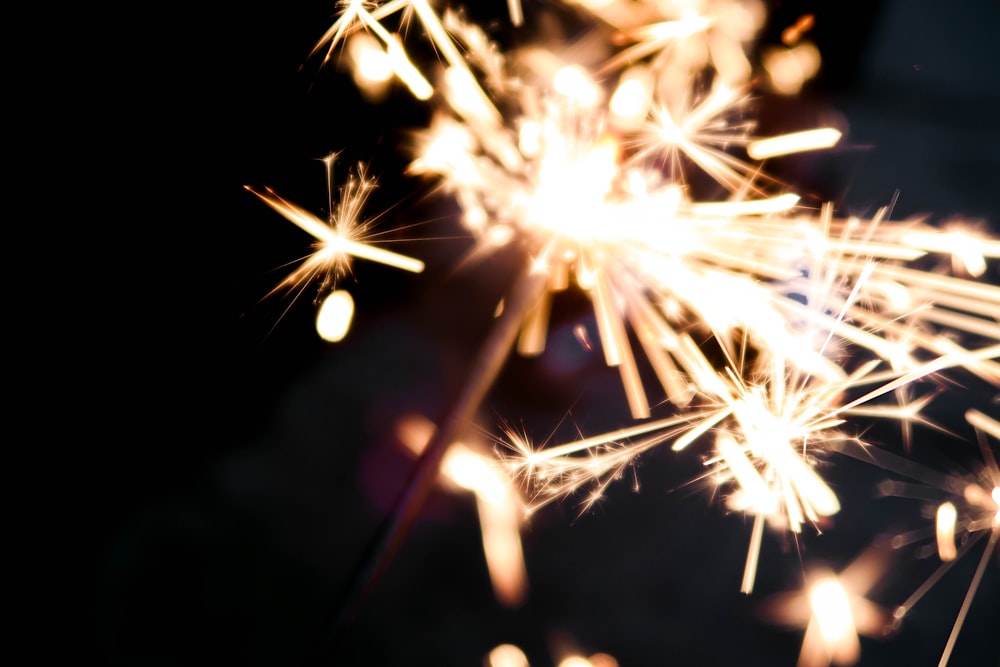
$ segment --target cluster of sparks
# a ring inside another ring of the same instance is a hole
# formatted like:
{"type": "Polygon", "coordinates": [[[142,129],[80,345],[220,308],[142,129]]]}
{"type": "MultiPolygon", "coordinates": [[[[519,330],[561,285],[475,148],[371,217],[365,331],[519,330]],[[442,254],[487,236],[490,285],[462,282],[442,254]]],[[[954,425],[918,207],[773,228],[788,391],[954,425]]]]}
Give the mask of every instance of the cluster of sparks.
{"type": "MultiPolygon", "coordinates": [[[[566,0],[564,11],[593,25],[584,37],[503,50],[459,11],[434,8],[428,0],[344,1],[312,54],[328,62],[347,63],[358,87],[376,101],[400,84],[435,112],[429,126],[417,133],[410,173],[427,178],[457,203],[480,262],[500,247],[516,246],[527,259],[524,270],[539,285],[519,319],[518,353],[529,356],[544,352],[552,302],[562,290],[577,289],[589,296],[605,362],[619,372],[633,423],[612,432],[542,447],[509,433],[501,456],[454,443],[441,474],[477,494],[489,567],[500,599],[518,605],[528,590],[517,533],[524,514],[582,492],[587,507],[642,454],[654,447],[701,448],[708,479],[722,489],[728,508],[754,518],[741,590],[752,593],[764,527],[798,534],[840,511],[840,499],[820,473],[832,455],[849,450],[888,465],[856,425],[859,418],[892,419],[912,443],[914,426],[931,423],[922,411],[954,372],[1000,387],[1000,287],[988,280],[1000,255],[1000,243],[958,223],[946,229],[920,220],[892,221],[889,206],[867,219],[838,216],[831,204],[810,205],[766,170],[767,159],[832,147],[842,139],[837,128],[823,127],[777,136],[757,136],[748,117],[755,84],[792,94],[818,69],[818,55],[806,38],[811,16],[788,28],[782,45],[764,50],[763,71],[748,56],[766,16],[757,0],[566,0]],[[439,57],[420,67],[408,43],[423,40],[439,57]],[[669,417],[652,419],[657,406],[669,407],[669,417]]],[[[375,182],[360,169],[342,185],[327,222],[268,190],[252,192],[316,239],[316,250],[277,287],[298,293],[317,278],[336,314],[330,341],[346,334],[350,296],[335,288],[355,257],[418,273],[423,262],[379,247],[362,209],[375,182]]],[[[938,487],[957,498],[939,505],[936,544],[946,564],[987,534],[987,548],[954,634],[999,537],[1000,476],[986,438],[1000,439],[1000,423],[979,411],[969,411],[969,424],[982,439],[987,471],[977,480],[936,479],[938,487]]],[[[819,578],[811,594],[827,601],[801,609],[844,608],[838,619],[809,616],[803,664],[855,662],[856,635],[844,590],[832,575],[819,578]]],[[[434,427],[411,420],[400,427],[400,438],[417,455],[434,427]]],[[[510,23],[523,30],[526,8],[510,0],[510,23]]],[[[924,587],[896,612],[900,619],[923,593],[924,587]]]]}

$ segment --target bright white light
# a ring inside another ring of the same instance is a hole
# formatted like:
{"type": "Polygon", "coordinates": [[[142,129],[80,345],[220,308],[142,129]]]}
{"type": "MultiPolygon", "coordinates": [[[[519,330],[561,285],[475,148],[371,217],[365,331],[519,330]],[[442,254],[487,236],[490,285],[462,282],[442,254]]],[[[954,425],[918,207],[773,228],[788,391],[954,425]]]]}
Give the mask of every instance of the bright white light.
{"type": "Polygon", "coordinates": [[[840,582],[834,577],[829,577],[818,582],[810,589],[809,598],[811,608],[825,643],[831,649],[838,646],[856,636],[856,632],[848,596],[840,582]]]}
{"type": "Polygon", "coordinates": [[[520,648],[512,644],[501,644],[492,649],[488,656],[488,667],[528,667],[529,663],[525,654],[520,648]]]}
{"type": "Polygon", "coordinates": [[[599,99],[599,90],[586,72],[578,66],[566,66],[557,71],[553,79],[553,87],[559,93],[585,107],[593,107],[599,99]]]}

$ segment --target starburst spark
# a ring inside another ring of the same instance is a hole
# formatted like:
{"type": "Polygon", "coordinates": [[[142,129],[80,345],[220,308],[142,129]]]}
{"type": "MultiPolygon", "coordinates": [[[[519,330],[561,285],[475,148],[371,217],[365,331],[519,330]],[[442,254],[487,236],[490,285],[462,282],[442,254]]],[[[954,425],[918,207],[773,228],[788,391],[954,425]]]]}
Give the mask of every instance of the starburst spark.
{"type": "MultiPolygon", "coordinates": [[[[359,165],[356,173],[352,173],[341,187],[339,200],[326,223],[308,211],[285,199],[269,188],[259,191],[249,186],[244,187],[288,220],[314,237],[316,241],[315,251],[277,285],[273,291],[284,289],[302,289],[308,283],[319,280],[324,288],[333,284],[349,272],[353,258],[365,259],[415,273],[423,271],[424,263],[420,260],[378,247],[372,243],[377,235],[370,230],[377,218],[362,218],[363,207],[377,183],[366,175],[363,165],[359,165]]],[[[325,161],[330,166],[332,157],[325,161]]]]}

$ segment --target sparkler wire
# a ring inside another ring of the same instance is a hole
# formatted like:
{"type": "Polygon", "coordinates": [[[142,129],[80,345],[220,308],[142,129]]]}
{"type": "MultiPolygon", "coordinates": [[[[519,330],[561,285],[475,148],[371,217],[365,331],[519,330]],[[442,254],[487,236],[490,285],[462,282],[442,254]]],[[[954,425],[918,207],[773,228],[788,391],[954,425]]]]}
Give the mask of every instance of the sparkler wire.
{"type": "Polygon", "coordinates": [[[440,422],[437,429],[420,456],[399,495],[364,552],[355,573],[331,623],[318,640],[314,664],[322,664],[332,657],[332,652],[342,634],[353,622],[392,560],[423,507],[438,477],[442,461],[450,446],[464,435],[464,431],[472,424],[474,415],[497,378],[509,354],[514,348],[524,317],[536,303],[546,286],[548,278],[545,272],[532,270],[530,261],[522,270],[493,327],[477,353],[465,383],[440,422]]]}
{"type": "Polygon", "coordinates": [[[981,558],[955,621],[939,663],[937,667],[945,667],[949,660],[974,597],[997,542],[1000,537],[1000,530],[994,530],[981,558]]]}

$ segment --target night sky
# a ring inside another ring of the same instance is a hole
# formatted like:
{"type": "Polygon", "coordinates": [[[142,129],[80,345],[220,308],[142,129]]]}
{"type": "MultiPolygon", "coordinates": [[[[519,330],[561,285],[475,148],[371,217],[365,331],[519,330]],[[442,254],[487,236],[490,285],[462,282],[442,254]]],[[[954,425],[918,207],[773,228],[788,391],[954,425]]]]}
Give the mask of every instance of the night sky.
{"type": "MultiPolygon", "coordinates": [[[[144,203],[121,220],[137,254],[153,253],[130,277],[138,297],[102,300],[105,346],[89,355],[88,377],[106,377],[111,387],[88,411],[86,427],[100,436],[86,456],[97,472],[88,486],[86,560],[87,617],[79,653],[111,666],[296,665],[310,663],[367,546],[414,465],[396,443],[392,424],[409,411],[439,417],[457,391],[515,270],[516,257],[501,254],[488,264],[458,265],[471,243],[456,222],[454,206],[425,182],[406,176],[408,129],[422,126],[429,114],[401,92],[382,105],[367,105],[342,72],[320,68],[307,54],[328,25],[335,3],[310,1],[248,7],[225,17],[190,14],[164,42],[176,59],[156,56],[164,78],[150,101],[161,119],[135,148],[160,165],[132,197],[144,203]],[[399,242],[392,248],[422,258],[428,269],[418,276],[359,261],[346,284],[358,306],[351,334],[340,344],[325,344],[313,334],[313,291],[296,300],[264,296],[308,250],[309,238],[243,188],[267,186],[322,217],[328,203],[322,156],[341,150],[339,177],[361,160],[381,182],[368,207],[399,242]]],[[[766,597],[801,585],[801,560],[841,567],[887,533],[926,525],[919,501],[877,498],[876,485],[890,473],[841,456],[824,471],[844,507],[821,535],[807,528],[798,547],[778,534],[766,534],[755,595],[738,593],[750,524],[692,480],[703,471],[699,453],[663,450],[644,455],[631,478],[620,481],[594,509],[581,515],[573,501],[542,510],[523,533],[531,591],[523,607],[507,610],[493,599],[482,556],[472,496],[437,490],[352,625],[342,631],[327,665],[480,665],[490,648],[507,641],[523,647],[534,667],[554,664],[561,646],[611,654],[623,665],[795,665],[802,632],[767,625],[758,615],[766,597]]],[[[814,12],[825,70],[800,100],[761,99],[761,125],[776,128],[837,122],[848,131],[838,150],[775,166],[817,200],[834,200],[840,212],[867,216],[898,194],[893,219],[928,213],[942,222],[955,214],[981,221],[1000,234],[1000,93],[996,3],[886,0],[854,14],[835,2],[779,2],[770,36],[802,13],[814,12]]],[[[477,427],[488,440],[503,422],[534,437],[617,428],[628,422],[618,376],[574,342],[573,325],[594,326],[586,300],[571,294],[556,303],[549,348],[539,359],[511,358],[480,412],[477,427]]],[[[862,665],[936,665],[978,558],[978,548],[941,580],[892,639],[862,639],[862,665]]],[[[1000,570],[991,563],[950,664],[999,665],[1000,570]]],[[[934,563],[903,551],[871,598],[891,609],[932,573],[934,563]]],[[[975,383],[935,402],[935,419],[958,428],[965,404],[998,416],[992,394],[975,383]]],[[[937,431],[918,429],[918,451],[935,462],[963,462],[974,447],[937,431]]],[[[866,433],[870,441],[897,444],[896,429],[882,423],[866,433]]],[[[500,20],[496,34],[517,38],[500,20]]]]}

